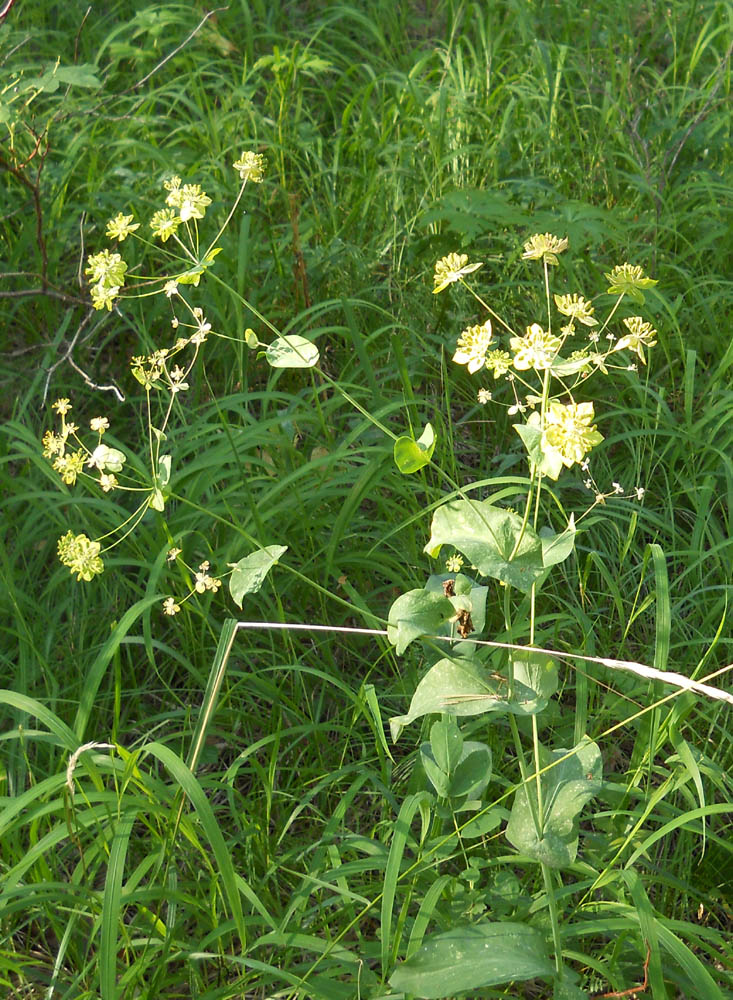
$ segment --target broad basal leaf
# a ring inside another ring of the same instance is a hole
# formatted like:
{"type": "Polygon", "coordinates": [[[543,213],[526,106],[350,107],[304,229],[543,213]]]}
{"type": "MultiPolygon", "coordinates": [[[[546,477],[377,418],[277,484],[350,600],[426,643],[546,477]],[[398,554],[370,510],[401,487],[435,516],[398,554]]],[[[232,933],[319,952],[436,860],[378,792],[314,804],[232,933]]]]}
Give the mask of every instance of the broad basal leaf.
{"type": "Polygon", "coordinates": [[[540,757],[541,767],[558,762],[540,777],[542,795],[543,820],[539,834],[533,816],[533,809],[537,812],[537,786],[532,782],[517,789],[510,818],[506,830],[507,839],[518,850],[554,868],[562,868],[572,864],[577,855],[579,815],[585,805],[600,789],[602,770],[602,758],[598,746],[587,737],[571,751],[560,749],[552,751],[542,750],[540,757]]]}
{"type": "Polygon", "coordinates": [[[442,1000],[470,990],[479,990],[490,986],[542,977],[551,978],[554,970],[542,932],[524,924],[508,922],[487,922],[454,929],[427,939],[415,954],[396,968],[389,981],[393,989],[427,1000],[442,1000]]]}
{"type": "Polygon", "coordinates": [[[230,577],[229,584],[230,593],[234,602],[241,608],[243,598],[246,594],[255,593],[260,589],[269,571],[287,550],[287,546],[277,545],[272,545],[259,550],[241,559],[235,564],[229,564],[233,571],[230,577]]]}
{"type": "Polygon", "coordinates": [[[512,512],[495,507],[488,501],[455,500],[444,504],[435,511],[431,527],[431,537],[424,550],[433,557],[437,557],[443,544],[450,544],[462,553],[483,575],[493,577],[526,593],[530,591],[533,583],[543,572],[542,549],[539,538],[529,525],[522,526],[522,519],[512,512]],[[519,539],[517,553],[513,552],[519,539]]]}

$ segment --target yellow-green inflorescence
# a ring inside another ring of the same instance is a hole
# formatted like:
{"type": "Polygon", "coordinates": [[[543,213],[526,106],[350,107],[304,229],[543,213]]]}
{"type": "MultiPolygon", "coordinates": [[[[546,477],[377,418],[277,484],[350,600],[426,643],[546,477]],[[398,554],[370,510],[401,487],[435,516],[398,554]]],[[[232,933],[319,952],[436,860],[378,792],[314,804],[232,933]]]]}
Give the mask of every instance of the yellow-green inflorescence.
{"type": "MultiPolygon", "coordinates": [[[[136,527],[149,508],[162,511],[165,503],[164,489],[170,468],[171,456],[159,454],[174,402],[190,388],[189,375],[209,334],[215,335],[201,308],[190,304],[184,292],[186,286],[196,287],[220,250],[215,244],[236,210],[246,183],[262,183],[266,161],[261,154],[245,150],[232,165],[242,185],[227,219],[208,248],[200,254],[198,227],[212,201],[198,183],[184,183],[177,174],[163,180],[164,204],[150,215],[147,226],[169,262],[168,272],[155,276],[136,274],[137,288],[124,292],[131,273],[119,250],[106,248],[88,256],[85,269],[93,308],[111,310],[125,293],[128,297],[141,297],[161,293],[169,300],[173,314],[170,325],[176,333],[172,345],[131,358],[131,373],[145,390],[151,465],[149,482],[133,482],[124,473],[127,455],[102,440],[111,423],[106,416],[92,417],[88,429],[97,437],[88,443],[79,436],[79,425],[67,418],[73,406],[68,398],[59,398],[53,405],[61,425],[45,431],[42,441],[43,453],[66,486],[72,486],[83,478],[106,494],[115,491],[128,491],[143,496],[135,512],[108,534],[119,536],[106,547],[113,547],[136,527]],[[151,403],[151,399],[162,401],[162,416],[153,422],[151,403]],[[173,254],[164,246],[169,240],[177,244],[173,254]]],[[[93,540],[70,530],[58,542],[59,559],[80,580],[89,581],[104,571],[102,539],[93,540]]],[[[182,603],[195,593],[217,592],[222,580],[210,574],[208,561],[196,571],[186,568],[194,579],[189,594],[180,601],[172,597],[163,602],[165,614],[177,614],[182,603]]],[[[106,223],[106,237],[119,245],[129,238],[151,246],[138,232],[141,226],[132,213],[119,212],[106,223]]],[[[247,329],[247,344],[260,344],[254,332],[247,329]]],[[[173,548],[171,561],[175,561],[182,550],[173,548]]]]}
{"type": "MultiPolygon", "coordinates": [[[[644,350],[656,344],[656,330],[639,315],[622,318],[623,327],[617,337],[607,329],[624,297],[638,302],[644,302],[643,290],[656,286],[656,281],[646,276],[641,266],[624,263],[607,272],[608,292],[619,297],[603,324],[596,318],[594,303],[579,292],[550,295],[548,266],[557,267],[560,255],[568,248],[568,239],[548,233],[532,235],[523,245],[522,259],[543,263],[547,304],[553,301],[561,320],[548,316],[547,324],[529,323],[523,336],[510,332],[507,351],[496,340],[497,325],[488,319],[462,330],[452,359],[473,374],[489,370],[495,380],[503,379],[510,382],[514,399],[507,407],[510,416],[532,410],[528,425],[540,433],[540,448],[552,470],[579,465],[587,472],[587,456],[603,439],[596,426],[593,402],[577,402],[573,397],[574,388],[596,371],[608,376],[610,368],[635,370],[637,365],[613,363],[619,351],[632,351],[643,365],[646,361],[644,350]],[[580,330],[584,341],[571,347],[568,342],[580,330]],[[535,371],[535,385],[528,380],[535,371]]],[[[432,291],[437,294],[458,281],[468,288],[483,308],[509,332],[512,328],[484,303],[464,279],[483,265],[469,262],[469,255],[453,252],[440,259],[435,266],[432,291]]],[[[484,386],[477,391],[477,402],[483,406],[496,397],[484,386]]],[[[637,487],[632,495],[640,498],[644,491],[637,487]]]]}

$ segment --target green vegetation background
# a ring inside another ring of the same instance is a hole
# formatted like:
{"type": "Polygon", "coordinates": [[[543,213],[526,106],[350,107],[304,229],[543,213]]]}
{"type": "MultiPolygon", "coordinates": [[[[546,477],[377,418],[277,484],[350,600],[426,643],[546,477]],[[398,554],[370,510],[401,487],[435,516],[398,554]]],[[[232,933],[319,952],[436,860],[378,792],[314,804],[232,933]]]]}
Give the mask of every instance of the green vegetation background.
{"type": "MultiPolygon", "coordinates": [[[[490,870],[475,887],[448,861],[419,864],[415,829],[394,878],[394,919],[385,924],[381,893],[399,804],[425,780],[415,763],[417,726],[387,756],[367,686],[372,684],[383,719],[404,712],[421,670],[418,652],[398,660],[384,642],[370,638],[251,630],[238,634],[197,775],[210,806],[178,812],[182,773],[228,607],[222,597],[191,604],[172,622],[161,615],[161,597],[184,586],[164,566],[169,540],[160,517],[150,515],[92,585],[76,584],[55,559],[56,540],[73,522],[101,535],[120,517],[117,502],[64,488],[39,453],[53,398],[72,396],[77,416],[109,415],[121,447],[139,446],[143,430],[127,360],[166,338],[166,304],[149,299],[120,315],[90,314],[79,279],[81,255],[104,246],[104,225],[117,211],[153,211],[166,172],[203,185],[222,219],[234,188],[230,163],[247,147],[267,154],[268,174],[225,239],[216,271],[283,329],[316,338],[327,373],[397,433],[432,422],[440,436],[435,458],[458,479],[523,474],[522,449],[501,411],[475,405],[476,381],[448,362],[470,304],[458,293],[431,296],[434,260],[455,249],[484,261],[485,293],[500,314],[524,313],[537,293],[519,259],[522,239],[546,230],[571,237],[567,278],[595,290],[602,270],[628,259],[660,281],[652,307],[660,339],[645,370],[595,397],[604,444],[593,464],[598,483],[645,487],[644,505],[609,501],[543,599],[543,627],[557,648],[637,660],[701,677],[733,661],[729,613],[733,500],[731,64],[733,9],[727,2],[457,2],[298,3],[233,0],[211,17],[200,3],[26,3],[18,0],[0,29],[2,76],[89,64],[102,87],[76,85],[39,96],[15,137],[28,162],[14,169],[7,137],[0,148],[0,405],[4,422],[0,439],[0,671],[11,696],[0,711],[0,988],[8,997],[156,997],[379,997],[380,934],[389,933],[392,960],[402,958],[421,911],[438,930],[498,909],[490,870]],[[99,770],[108,753],[79,762],[74,806],[63,788],[70,750],[81,740],[119,743],[118,767],[99,770]],[[244,925],[234,927],[218,850],[237,871],[244,925]],[[661,586],[647,553],[651,541],[665,551],[668,586],[661,586]],[[85,386],[83,373],[97,385],[118,384],[128,401],[85,386]],[[130,837],[125,869],[114,872],[121,835],[130,837]],[[439,900],[427,895],[438,873],[450,875],[439,900]],[[114,912],[104,886],[120,878],[114,912]],[[35,138],[52,115],[47,148],[35,138]]],[[[259,594],[246,600],[241,618],[379,627],[396,595],[425,581],[426,507],[441,498],[433,476],[402,478],[393,466],[390,442],[308,372],[272,372],[250,355],[240,338],[254,319],[212,281],[204,294],[209,321],[241,342],[211,344],[170,441],[175,463],[167,525],[193,564],[210,557],[221,568],[258,544],[286,544],[289,551],[259,594]]],[[[558,745],[585,730],[602,746],[607,781],[586,827],[586,866],[621,870],[633,852],[652,916],[684,945],[668,952],[652,996],[730,996],[732,725],[728,707],[685,696],[604,738],[606,732],[663,693],[636,678],[568,669],[558,711],[545,721],[558,745]],[[700,987],[698,961],[714,985],[700,987]]],[[[587,991],[629,988],[642,980],[637,902],[623,880],[610,878],[592,915],[567,893],[567,946],[587,991]]],[[[542,911],[542,889],[531,866],[516,866],[519,887],[504,916],[542,911]]],[[[558,487],[570,508],[586,505],[582,483],[568,474],[558,487]]],[[[493,754],[509,753],[507,733],[492,727],[493,754]]],[[[501,631],[501,616],[488,613],[487,635],[501,631]]],[[[502,844],[487,853],[513,867],[502,844]]]]}

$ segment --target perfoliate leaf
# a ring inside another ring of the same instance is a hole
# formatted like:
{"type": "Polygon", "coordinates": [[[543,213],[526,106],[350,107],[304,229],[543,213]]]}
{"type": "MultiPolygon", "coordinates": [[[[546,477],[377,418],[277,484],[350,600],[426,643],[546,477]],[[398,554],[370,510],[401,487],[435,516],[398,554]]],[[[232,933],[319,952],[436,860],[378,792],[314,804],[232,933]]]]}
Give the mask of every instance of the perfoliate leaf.
{"type": "Polygon", "coordinates": [[[388,620],[388,639],[396,648],[397,655],[401,655],[410,642],[426,634],[435,634],[455,613],[453,605],[450,600],[441,593],[430,592],[424,589],[416,589],[401,595],[390,608],[388,620]]]}
{"type": "Polygon", "coordinates": [[[543,573],[542,550],[539,538],[529,525],[522,526],[522,519],[512,512],[493,506],[490,501],[454,500],[443,505],[434,512],[431,530],[431,537],[424,550],[433,557],[437,557],[443,544],[450,544],[463,554],[483,575],[493,577],[526,593],[530,592],[533,582],[543,573]],[[519,545],[515,554],[514,549],[519,539],[519,545]]]}
{"type": "Polygon", "coordinates": [[[454,770],[461,758],[463,747],[463,740],[461,732],[455,720],[451,718],[444,721],[436,721],[431,728],[430,735],[430,746],[434,760],[441,769],[448,775],[454,770]]]}
{"type": "Polygon", "coordinates": [[[269,571],[287,550],[287,546],[273,545],[261,549],[241,559],[235,564],[229,564],[233,569],[229,582],[230,593],[234,602],[241,608],[243,598],[246,594],[255,593],[260,589],[269,571]]]}
{"type": "MultiPolygon", "coordinates": [[[[472,633],[479,633],[484,630],[486,618],[486,605],[488,594],[488,587],[478,585],[470,578],[462,574],[442,573],[444,574],[432,574],[428,579],[424,588],[430,592],[443,593],[443,584],[446,580],[454,579],[455,597],[449,598],[456,612],[465,609],[470,613],[473,626],[472,633]]],[[[442,628],[437,634],[450,634],[450,626],[442,628]]]]}
{"type": "Polygon", "coordinates": [[[558,686],[558,672],[556,663],[548,654],[534,653],[527,653],[516,657],[512,654],[514,681],[520,685],[524,699],[522,712],[516,714],[536,714],[545,708],[549,700],[556,691],[558,686]],[[536,696],[532,712],[528,711],[525,693],[528,690],[536,696]]]}
{"type": "Polygon", "coordinates": [[[401,474],[411,474],[422,468],[430,462],[435,448],[435,435],[431,424],[428,422],[421,436],[417,441],[408,436],[401,436],[394,443],[394,460],[401,474]]]}
{"type": "Polygon", "coordinates": [[[319,361],[319,352],[316,345],[302,336],[292,334],[285,336],[277,337],[266,349],[265,355],[272,368],[306,368],[313,367],[319,361]]]}
{"type": "Polygon", "coordinates": [[[418,951],[395,969],[389,981],[393,989],[427,1000],[436,1000],[509,982],[552,977],[554,968],[548,954],[543,934],[538,930],[524,924],[509,922],[486,922],[458,928],[427,938],[418,951]]]}
{"type": "Polygon", "coordinates": [[[159,457],[158,466],[158,470],[156,478],[156,485],[163,489],[169,483],[171,471],[171,455],[164,455],[159,457]]]}
{"type": "Polygon", "coordinates": [[[540,538],[543,555],[543,563],[546,568],[563,562],[574,549],[576,533],[574,514],[571,514],[567,527],[562,533],[554,534],[550,529],[544,528],[540,530],[540,538]]]}
{"type": "MultiPolygon", "coordinates": [[[[530,464],[530,468],[539,468],[542,473],[553,480],[557,480],[564,466],[560,454],[554,449],[546,448],[543,452],[542,445],[542,435],[538,427],[529,421],[527,424],[516,424],[512,425],[522,439],[527,450],[530,464]]],[[[530,415],[530,421],[539,415],[535,413],[530,415]]]]}
{"type": "Polygon", "coordinates": [[[468,741],[464,743],[460,759],[450,778],[448,797],[452,799],[479,799],[491,779],[492,769],[492,756],[489,747],[480,742],[468,741]]]}
{"type": "Polygon", "coordinates": [[[152,497],[150,501],[150,507],[157,511],[162,512],[165,508],[165,503],[162,491],[158,488],[155,488],[152,493],[152,497]]]}
{"type": "Polygon", "coordinates": [[[428,672],[418,685],[412,698],[407,715],[390,718],[392,738],[396,742],[404,726],[429,713],[446,713],[457,716],[466,716],[496,712],[524,715],[536,714],[546,706],[548,700],[521,680],[522,668],[515,664],[515,676],[512,699],[509,701],[509,684],[505,678],[489,673],[483,662],[471,655],[457,655],[441,659],[428,672]]]}
{"type": "Polygon", "coordinates": [[[519,851],[554,868],[566,867],[574,862],[578,847],[578,817],[585,805],[600,789],[602,770],[602,759],[599,747],[587,737],[571,751],[560,749],[549,751],[543,749],[540,755],[541,768],[558,761],[540,777],[544,815],[539,835],[532,812],[537,810],[537,789],[533,782],[521,786],[516,793],[511,815],[506,830],[507,839],[519,851]]]}

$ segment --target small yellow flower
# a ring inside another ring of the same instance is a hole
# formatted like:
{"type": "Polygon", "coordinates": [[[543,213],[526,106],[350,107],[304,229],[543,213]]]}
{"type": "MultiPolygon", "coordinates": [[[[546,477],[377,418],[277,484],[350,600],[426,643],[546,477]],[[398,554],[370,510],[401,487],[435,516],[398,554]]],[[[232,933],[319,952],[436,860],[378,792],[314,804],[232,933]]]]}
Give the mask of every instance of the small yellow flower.
{"type": "Polygon", "coordinates": [[[508,372],[511,365],[511,356],[508,352],[501,350],[495,350],[488,353],[485,360],[485,365],[488,370],[492,371],[495,379],[497,379],[508,372]]]}
{"type": "Polygon", "coordinates": [[[172,616],[176,614],[180,611],[180,605],[178,605],[173,597],[169,597],[164,600],[163,605],[164,614],[172,616]]]}
{"type": "Polygon", "coordinates": [[[477,395],[477,400],[480,405],[486,405],[492,398],[492,393],[488,390],[484,388],[479,388],[477,395]]]}
{"type": "Polygon", "coordinates": [[[250,180],[254,183],[261,183],[263,179],[263,173],[265,165],[265,160],[263,155],[248,151],[243,151],[239,160],[235,161],[233,164],[234,169],[238,171],[242,181],[250,180]]]}
{"type": "Polygon", "coordinates": [[[105,417],[95,417],[90,420],[90,429],[95,432],[102,434],[109,428],[109,420],[105,417]]]}
{"type": "Polygon", "coordinates": [[[88,256],[85,271],[90,280],[90,284],[96,284],[100,283],[108,286],[115,285],[120,286],[124,285],[127,265],[119,253],[111,253],[106,249],[96,254],[88,256]]]}
{"type": "Polygon", "coordinates": [[[129,235],[139,228],[139,223],[132,223],[133,215],[126,216],[119,212],[116,216],[107,223],[106,234],[110,239],[117,239],[120,243],[129,235]]]}
{"type": "Polygon", "coordinates": [[[69,412],[72,407],[68,398],[59,398],[56,402],[52,404],[52,409],[62,416],[69,412]]]}
{"type": "Polygon", "coordinates": [[[99,310],[105,308],[110,312],[114,301],[119,296],[120,290],[120,286],[114,285],[107,285],[103,282],[99,282],[91,287],[90,293],[94,309],[99,310]]]}
{"type": "Polygon", "coordinates": [[[154,236],[160,238],[162,242],[166,242],[176,231],[182,220],[172,208],[157,210],[153,215],[150,222],[150,227],[154,236]]]}
{"type": "Polygon", "coordinates": [[[447,558],[445,565],[448,572],[453,573],[458,573],[464,564],[464,560],[460,553],[447,558]]]}
{"type": "Polygon", "coordinates": [[[526,328],[526,334],[524,338],[515,337],[510,339],[510,346],[514,352],[513,367],[518,370],[527,370],[531,368],[537,370],[545,370],[551,367],[561,346],[561,338],[544,331],[540,324],[535,323],[526,328]]]}
{"type": "Polygon", "coordinates": [[[649,322],[645,322],[639,315],[623,319],[624,324],[629,332],[618,340],[614,346],[614,350],[619,350],[627,348],[637,353],[642,364],[646,364],[643,347],[653,347],[656,343],[655,337],[657,332],[649,322]]]}
{"type": "Polygon", "coordinates": [[[101,548],[99,541],[92,541],[84,534],[75,535],[70,531],[58,540],[58,555],[61,562],[69,568],[72,573],[76,573],[79,580],[91,581],[95,575],[101,574],[105,568],[99,555],[101,548]]]}
{"type": "Polygon", "coordinates": [[[549,405],[546,417],[546,425],[542,440],[542,450],[551,449],[558,453],[564,465],[569,468],[575,463],[581,464],[590,450],[602,441],[603,437],[592,423],[594,416],[594,407],[592,402],[563,404],[553,399],[549,405]]]}
{"type": "Polygon", "coordinates": [[[58,435],[48,429],[44,434],[42,441],[44,447],[42,453],[45,458],[51,458],[56,455],[63,455],[65,449],[66,435],[58,435]]]}
{"type": "Polygon", "coordinates": [[[114,489],[119,484],[114,474],[100,473],[99,484],[103,492],[107,493],[114,489]]]}
{"type": "Polygon", "coordinates": [[[181,222],[186,222],[192,219],[203,219],[206,208],[211,203],[211,199],[204,193],[198,184],[187,184],[182,187],[171,187],[166,200],[167,205],[178,209],[178,215],[181,222]]]}
{"type": "Polygon", "coordinates": [[[175,561],[182,551],[182,549],[177,547],[173,547],[168,551],[167,556],[167,561],[171,562],[175,561]]]}
{"type": "Polygon", "coordinates": [[[53,467],[60,475],[64,483],[68,485],[74,485],[79,474],[83,471],[84,465],[84,452],[78,449],[76,452],[59,455],[53,463],[53,467]]]}
{"type": "Polygon", "coordinates": [[[562,252],[569,246],[567,237],[560,239],[549,233],[532,235],[525,244],[522,259],[531,260],[543,260],[552,265],[558,265],[557,254],[562,252]]]}
{"type": "Polygon", "coordinates": [[[169,280],[164,284],[163,290],[166,296],[170,298],[178,293],[178,283],[174,280],[169,280]]]}
{"type": "Polygon", "coordinates": [[[604,275],[609,282],[609,286],[607,290],[609,294],[627,294],[640,304],[644,304],[644,296],[641,289],[655,286],[658,281],[644,276],[643,270],[640,266],[624,263],[613,268],[611,272],[604,275]]]}
{"type": "Polygon", "coordinates": [[[482,266],[481,262],[468,265],[468,255],[451,253],[437,261],[434,272],[434,283],[433,294],[437,294],[450,284],[460,281],[462,277],[477,270],[482,266]]]}
{"type": "Polygon", "coordinates": [[[571,322],[575,320],[587,326],[591,327],[597,325],[597,320],[593,317],[594,307],[581,295],[576,294],[560,295],[554,294],[554,301],[560,313],[571,318],[571,322]]]}
{"type": "Polygon", "coordinates": [[[175,366],[170,373],[171,387],[171,391],[175,393],[189,389],[189,384],[184,381],[186,373],[180,366],[175,366]]]}
{"type": "Polygon", "coordinates": [[[472,374],[482,368],[485,362],[487,351],[492,339],[492,330],[491,323],[488,318],[483,324],[471,326],[462,332],[457,343],[457,348],[452,360],[459,364],[466,364],[468,372],[472,374]]]}

